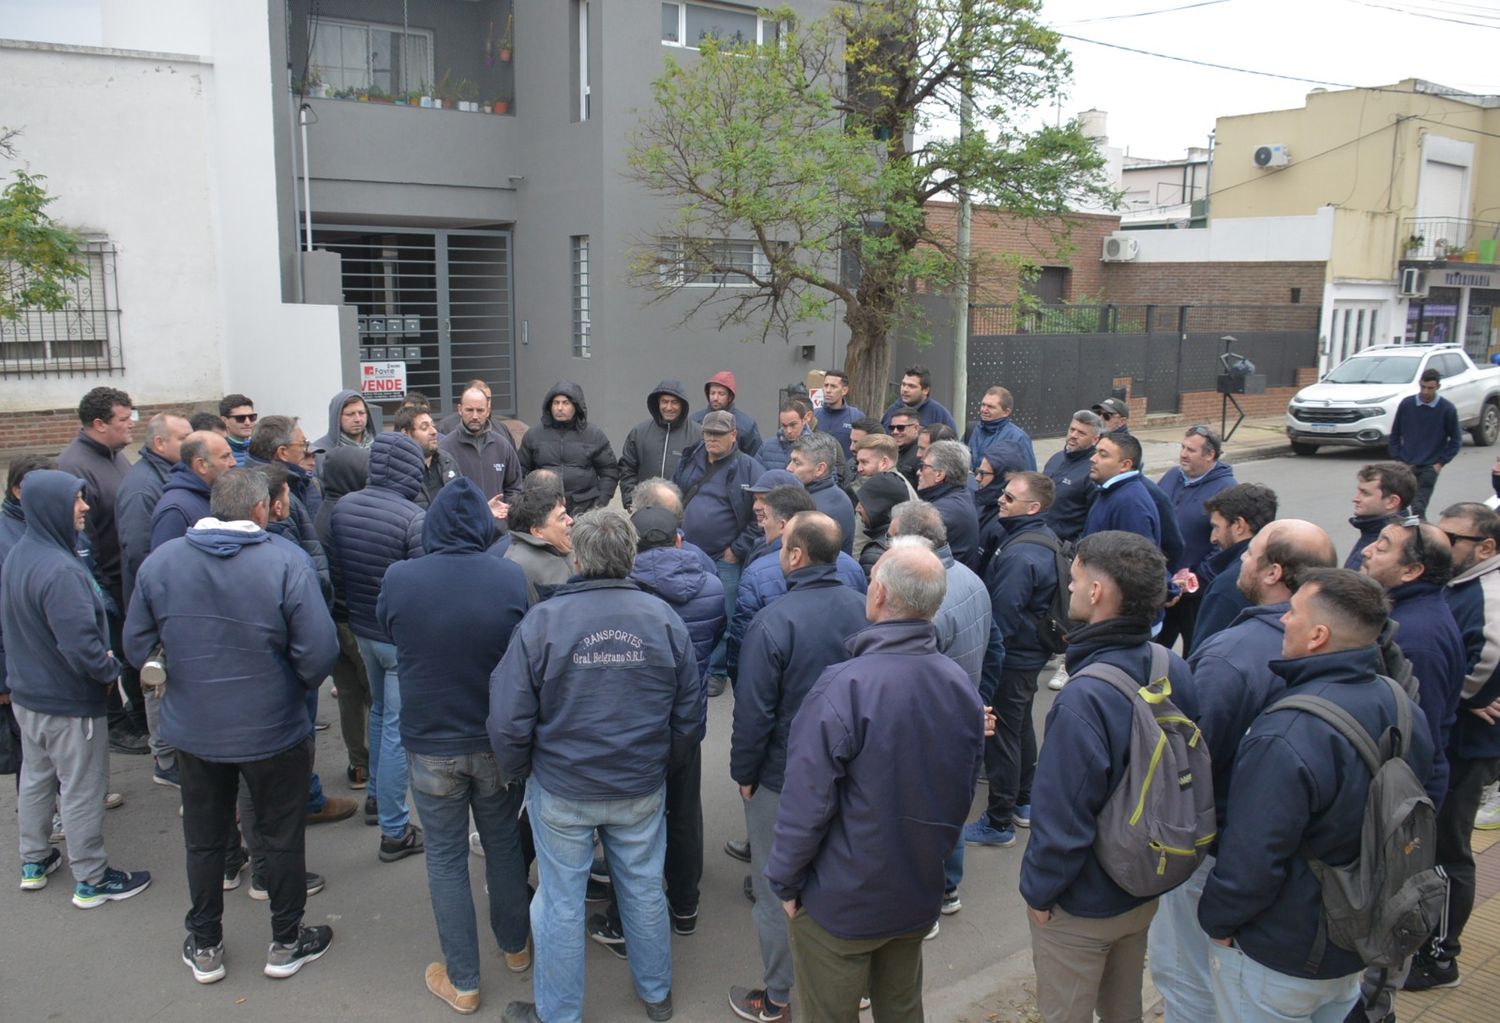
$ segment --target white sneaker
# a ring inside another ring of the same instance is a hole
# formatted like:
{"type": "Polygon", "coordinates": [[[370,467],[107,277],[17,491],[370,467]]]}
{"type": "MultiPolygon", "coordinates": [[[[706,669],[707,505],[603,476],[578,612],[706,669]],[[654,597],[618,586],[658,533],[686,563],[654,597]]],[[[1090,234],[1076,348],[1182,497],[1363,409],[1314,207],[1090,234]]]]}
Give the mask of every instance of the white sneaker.
{"type": "Polygon", "coordinates": [[[931,928],[924,937],[923,941],[928,941],[932,940],[938,935],[940,928],[940,920],[935,920],[931,928]]]}
{"type": "Polygon", "coordinates": [[[1475,823],[1475,829],[1487,831],[1500,830],[1500,788],[1492,787],[1488,791],[1484,800],[1479,807],[1475,823]]]}
{"type": "Polygon", "coordinates": [[[486,855],[485,854],[479,835],[477,831],[472,831],[469,836],[469,847],[472,854],[482,857],[486,855]]]}
{"type": "Polygon", "coordinates": [[[1064,666],[1059,666],[1047,684],[1049,689],[1055,691],[1059,691],[1063,689],[1069,680],[1068,672],[1064,666]]]}

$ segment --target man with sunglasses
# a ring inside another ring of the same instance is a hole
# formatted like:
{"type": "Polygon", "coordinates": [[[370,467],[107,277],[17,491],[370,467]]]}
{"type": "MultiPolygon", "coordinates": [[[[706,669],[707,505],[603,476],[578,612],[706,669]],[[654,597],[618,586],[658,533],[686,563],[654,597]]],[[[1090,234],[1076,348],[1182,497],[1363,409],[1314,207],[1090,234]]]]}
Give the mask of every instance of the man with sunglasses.
{"type": "Polygon", "coordinates": [[[252,400],[244,394],[234,393],[223,397],[219,403],[218,413],[223,423],[227,439],[234,456],[237,467],[244,467],[248,459],[250,442],[258,417],[252,400]]]}
{"type": "Polygon", "coordinates": [[[986,740],[984,761],[988,787],[987,811],[964,828],[964,841],[969,844],[1005,847],[1015,845],[1015,826],[1030,827],[1031,785],[1038,753],[1031,709],[1038,686],[1038,676],[1052,654],[1041,645],[1037,631],[1037,616],[1050,608],[1059,583],[1055,551],[1058,540],[1045,517],[1056,493],[1052,480],[1043,474],[1023,471],[1010,474],[999,499],[1001,544],[986,570],[985,582],[990,597],[992,617],[1003,642],[1003,658],[998,666],[987,666],[986,677],[998,674],[999,682],[995,694],[981,694],[993,705],[997,720],[994,736],[986,740]]]}
{"type": "Polygon", "coordinates": [[[1111,433],[1129,434],[1128,420],[1129,416],[1129,407],[1127,402],[1117,397],[1109,397],[1091,406],[1092,412],[1099,416],[1102,423],[1102,432],[1106,434],[1111,433]]]}
{"type": "Polygon", "coordinates": [[[919,486],[917,476],[921,458],[920,448],[918,443],[922,426],[918,411],[911,407],[902,407],[889,414],[889,426],[890,434],[896,441],[899,453],[896,470],[915,487],[919,486]]]}
{"type": "Polygon", "coordinates": [[[1438,523],[1453,548],[1455,576],[1443,591],[1464,639],[1468,672],[1461,687],[1460,707],[1449,744],[1450,768],[1448,789],[1437,819],[1437,861],[1450,878],[1445,926],[1416,956],[1406,983],[1407,991],[1454,986],[1459,982],[1456,960],[1461,951],[1460,938],[1475,902],[1475,867],[1471,836],[1486,787],[1500,777],[1500,717],[1490,708],[1500,696],[1500,642],[1497,638],[1500,611],[1500,515],[1482,504],[1465,502],[1444,509],[1438,523]]]}

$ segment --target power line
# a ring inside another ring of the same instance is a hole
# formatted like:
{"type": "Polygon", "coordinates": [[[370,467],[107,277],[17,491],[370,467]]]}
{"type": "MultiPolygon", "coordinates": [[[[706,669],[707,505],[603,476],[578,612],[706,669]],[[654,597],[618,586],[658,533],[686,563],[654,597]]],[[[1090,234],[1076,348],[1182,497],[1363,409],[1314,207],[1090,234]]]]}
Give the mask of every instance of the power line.
{"type": "MultiPolygon", "coordinates": [[[[1290,167],[1295,168],[1363,141],[1385,131],[1397,127],[1402,121],[1411,119],[1422,120],[1422,118],[1406,117],[1399,117],[1390,123],[1376,128],[1312,155],[1296,160],[1290,167]]],[[[1251,177],[1208,193],[1205,198],[1211,198],[1240,187],[1265,180],[1260,177],[1251,177]]]]}
{"type": "Polygon", "coordinates": [[[1479,27],[1491,29],[1500,29],[1500,24],[1468,20],[1436,13],[1426,13],[1416,9],[1399,7],[1381,3],[1370,2],[1370,0],[1352,0],[1350,1],[1364,7],[1389,11],[1419,18],[1473,27],[1479,27]]]}
{"type": "Polygon", "coordinates": [[[1197,0],[1199,1],[1169,8],[1150,10],[1133,13],[1095,17],[1066,22],[1062,24],[1084,24],[1132,19],[1222,4],[1230,0],[1197,0]]]}
{"type": "Polygon", "coordinates": [[[1310,84],[1352,89],[1359,87],[1350,84],[1250,69],[1161,53],[1077,36],[1066,33],[1059,33],[1064,38],[1074,41],[1172,61],[1221,70],[1310,84]]]}
{"type": "Polygon", "coordinates": [[[1476,95],[1474,93],[1455,89],[1444,92],[1432,91],[1420,91],[1377,86],[1360,86],[1351,84],[1264,71],[1167,54],[1078,36],[1066,33],[1058,33],[1063,38],[1074,41],[1201,67],[1271,78],[1344,89],[1363,89],[1373,92],[1381,92],[1405,95],[1427,95],[1441,98],[1476,95]]]}

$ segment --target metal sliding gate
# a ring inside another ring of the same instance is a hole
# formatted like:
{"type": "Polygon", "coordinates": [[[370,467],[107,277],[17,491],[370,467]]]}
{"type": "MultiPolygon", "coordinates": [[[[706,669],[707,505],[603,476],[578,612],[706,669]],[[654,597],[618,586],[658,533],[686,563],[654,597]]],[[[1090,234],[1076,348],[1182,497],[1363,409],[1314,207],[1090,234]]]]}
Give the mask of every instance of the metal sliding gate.
{"type": "MultiPolygon", "coordinates": [[[[405,361],[408,391],[421,391],[440,413],[456,408],[462,387],[469,379],[481,378],[490,385],[495,412],[516,414],[514,331],[511,234],[507,231],[402,229],[368,227],[314,226],[314,247],[337,252],[342,258],[342,284],[345,302],[359,310],[361,361],[405,361]]],[[[386,409],[388,415],[397,407],[392,402],[386,409]]]]}

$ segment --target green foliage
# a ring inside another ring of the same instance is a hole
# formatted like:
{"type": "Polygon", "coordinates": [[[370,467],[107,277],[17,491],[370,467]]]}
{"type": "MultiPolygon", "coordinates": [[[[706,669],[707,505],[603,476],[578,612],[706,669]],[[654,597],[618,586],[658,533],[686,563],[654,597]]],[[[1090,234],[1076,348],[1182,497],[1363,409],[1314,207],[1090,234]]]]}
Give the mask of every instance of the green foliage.
{"type": "Polygon", "coordinates": [[[1024,218],[1055,218],[1077,200],[1109,195],[1095,176],[1103,161],[1075,124],[1052,126],[1036,113],[1059,96],[1072,69],[1058,35],[1038,22],[1042,0],[871,0],[836,7],[828,17],[802,25],[789,7],[761,13],[783,24],[777,40],[764,46],[703,40],[698,53],[668,64],[654,85],[654,108],[644,114],[628,159],[632,178],[676,206],[671,220],[639,247],[631,264],[638,281],[670,294],[684,286],[683,262],[701,271],[743,274],[705,294],[688,315],[710,301],[718,303],[720,323],[759,324],[762,336],[805,329],[804,323],[834,316],[839,301],[851,333],[848,365],[858,394],[882,386],[891,329],[910,317],[912,284],[946,288],[973,270],[953,252],[951,239],[930,232],[923,205],[967,193],[1024,218]],[[759,251],[754,270],[722,262],[730,239],[753,240],[759,251]],[[966,86],[975,107],[974,130],[960,140],[955,123],[966,86]]]}
{"type": "Polygon", "coordinates": [[[66,305],[70,297],[68,282],[88,275],[77,258],[81,244],[77,236],[56,224],[46,212],[46,207],[55,200],[43,188],[45,177],[16,170],[12,181],[0,193],[0,320],[15,320],[28,308],[56,311],[66,305]]]}

